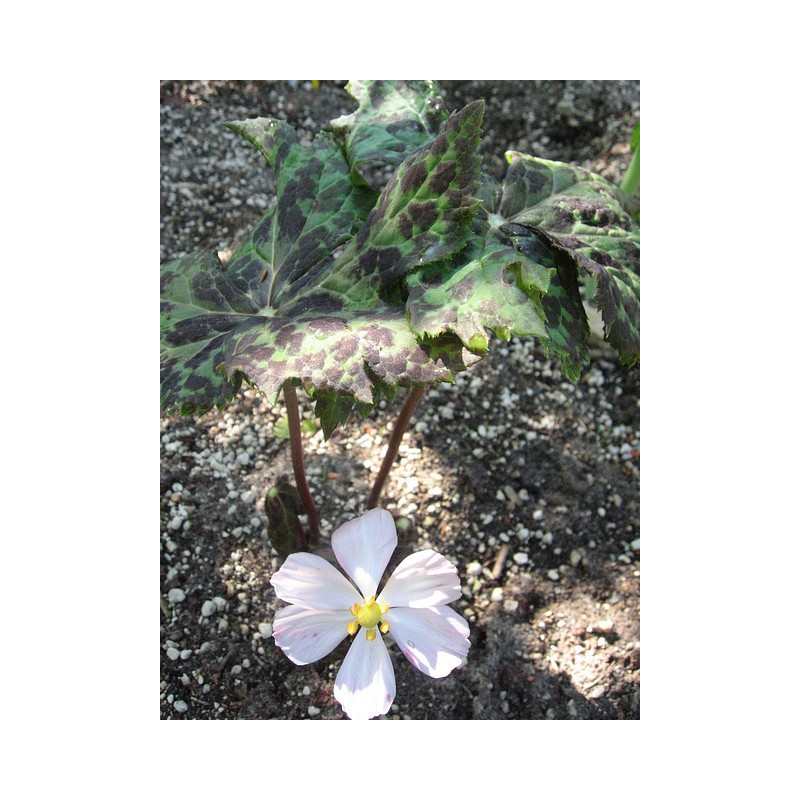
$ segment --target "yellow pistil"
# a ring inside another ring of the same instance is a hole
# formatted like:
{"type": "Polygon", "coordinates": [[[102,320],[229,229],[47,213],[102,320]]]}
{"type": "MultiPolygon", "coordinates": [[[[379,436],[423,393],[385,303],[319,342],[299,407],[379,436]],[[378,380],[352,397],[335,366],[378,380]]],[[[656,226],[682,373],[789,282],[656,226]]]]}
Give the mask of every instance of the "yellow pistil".
{"type": "Polygon", "coordinates": [[[381,608],[375,601],[374,595],[362,606],[356,611],[355,616],[359,624],[366,628],[373,628],[381,621],[381,608]]]}
{"type": "Polygon", "coordinates": [[[374,641],[377,635],[376,627],[384,634],[388,632],[390,628],[389,623],[382,619],[382,615],[388,612],[390,606],[386,603],[376,603],[374,595],[364,600],[364,604],[354,603],[349,610],[354,618],[348,623],[347,632],[351,635],[355,634],[360,626],[366,628],[366,641],[374,641]]]}

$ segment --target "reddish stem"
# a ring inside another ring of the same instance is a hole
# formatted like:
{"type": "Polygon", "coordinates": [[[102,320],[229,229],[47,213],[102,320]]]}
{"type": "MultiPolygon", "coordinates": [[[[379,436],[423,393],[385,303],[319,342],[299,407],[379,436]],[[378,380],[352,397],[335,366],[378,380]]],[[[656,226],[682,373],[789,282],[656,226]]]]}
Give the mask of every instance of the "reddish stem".
{"type": "Polygon", "coordinates": [[[303,458],[302,437],[300,427],[300,419],[296,391],[288,379],[283,387],[289,426],[292,463],[296,487],[307,514],[312,538],[314,544],[319,544],[320,538],[319,518],[306,479],[303,458]]]}
{"type": "Polygon", "coordinates": [[[412,416],[426,388],[414,387],[409,393],[397,419],[388,445],[387,451],[383,459],[379,472],[367,501],[368,510],[376,507],[386,480],[396,457],[404,434],[410,422],[412,416]]]}

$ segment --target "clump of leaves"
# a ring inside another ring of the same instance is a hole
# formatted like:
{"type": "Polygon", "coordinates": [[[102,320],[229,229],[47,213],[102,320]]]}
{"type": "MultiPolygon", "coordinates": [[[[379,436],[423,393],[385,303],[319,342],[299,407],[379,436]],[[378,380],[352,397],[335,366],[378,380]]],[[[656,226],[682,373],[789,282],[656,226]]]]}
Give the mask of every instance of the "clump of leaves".
{"type": "Polygon", "coordinates": [[[630,198],[601,177],[580,168],[509,151],[506,177],[499,183],[481,171],[477,154],[484,109],[482,100],[448,115],[436,85],[429,81],[353,81],[347,87],[359,104],[357,110],[336,120],[308,146],[301,145],[293,128],[283,121],[262,118],[226,123],[261,152],[276,175],[276,199],[224,268],[214,252],[192,254],[162,266],[161,340],[161,413],[200,414],[230,402],[245,381],[276,399],[283,385],[302,386],[312,398],[326,439],[355,407],[364,416],[382,396],[392,399],[399,385],[418,388],[454,379],[454,373],[472,365],[488,351],[490,336],[534,335],[559,358],[565,373],[575,381],[588,358],[589,325],[580,292],[581,280],[590,276],[608,340],[628,365],[639,358],[639,230],[630,213],[630,198]],[[385,187],[375,178],[381,169],[392,171],[385,187]]]}

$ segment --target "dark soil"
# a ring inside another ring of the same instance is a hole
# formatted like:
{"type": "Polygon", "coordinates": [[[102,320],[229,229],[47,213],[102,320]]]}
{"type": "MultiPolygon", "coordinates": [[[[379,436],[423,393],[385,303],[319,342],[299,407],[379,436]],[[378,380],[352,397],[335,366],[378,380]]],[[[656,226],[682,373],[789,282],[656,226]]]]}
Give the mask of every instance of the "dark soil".
{"type": "MultiPolygon", "coordinates": [[[[593,341],[592,363],[576,385],[569,382],[533,339],[494,343],[491,354],[453,384],[434,387],[422,399],[384,493],[383,507],[412,521],[400,542],[409,548],[434,547],[458,565],[465,594],[453,607],[470,621],[472,645],[466,665],[439,682],[422,675],[393,648],[398,692],[389,719],[639,719],[639,371],[622,367],[599,337],[593,341]]],[[[284,410],[250,390],[224,412],[161,421],[161,514],[162,525],[161,716],[174,719],[344,718],[331,692],[342,650],[307,668],[294,666],[271,640],[271,621],[280,605],[268,582],[279,562],[266,537],[263,497],[279,476],[291,473],[287,440],[274,435],[284,410]]],[[[266,207],[274,184],[259,154],[221,125],[223,120],[255,116],[282,116],[310,138],[331,119],[356,108],[341,83],[321,82],[321,88],[283,82],[169,82],[162,83],[162,259],[210,246],[228,255],[266,207]]],[[[481,97],[487,101],[482,150],[488,168],[501,178],[506,149],[587,166],[618,183],[630,159],[628,141],[639,112],[639,82],[510,82],[453,81],[440,83],[451,111],[481,97]]],[[[337,526],[361,512],[403,393],[392,405],[382,404],[365,420],[354,418],[325,443],[320,432],[305,437],[306,462],[326,541],[337,526]]],[[[311,419],[307,402],[300,409],[311,419]]]]}

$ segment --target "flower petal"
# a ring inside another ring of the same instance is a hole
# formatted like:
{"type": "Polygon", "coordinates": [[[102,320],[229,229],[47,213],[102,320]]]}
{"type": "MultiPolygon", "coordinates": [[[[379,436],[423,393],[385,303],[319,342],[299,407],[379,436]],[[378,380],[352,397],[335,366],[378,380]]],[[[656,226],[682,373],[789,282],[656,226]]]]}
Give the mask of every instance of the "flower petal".
{"type": "Polygon", "coordinates": [[[401,562],[389,578],[377,601],[387,603],[393,607],[402,607],[419,608],[443,605],[459,598],[462,592],[456,567],[443,556],[432,550],[426,550],[411,554],[401,562]]]}
{"type": "Polygon", "coordinates": [[[470,647],[468,624],[464,618],[447,606],[426,608],[392,608],[382,617],[390,623],[390,630],[401,651],[416,668],[433,678],[443,678],[462,662],[470,647]]]}
{"type": "Polygon", "coordinates": [[[331,544],[338,561],[366,598],[375,595],[378,584],[397,544],[396,528],[391,514],[383,509],[372,509],[363,515],[340,526],[332,535],[331,544]]]}
{"type": "Polygon", "coordinates": [[[353,720],[368,719],[384,714],[388,711],[395,696],[395,678],[390,656],[380,634],[371,642],[366,640],[366,628],[361,628],[343,661],[335,681],[334,696],[342,706],[345,713],[353,720]]]}
{"type": "Polygon", "coordinates": [[[307,609],[324,610],[337,610],[348,609],[352,604],[361,600],[357,591],[333,565],[321,557],[308,553],[292,553],[270,581],[280,599],[307,609]]]}
{"type": "Polygon", "coordinates": [[[290,660],[299,665],[309,664],[320,659],[332,651],[347,635],[347,625],[352,616],[348,610],[332,611],[317,611],[289,605],[276,613],[273,623],[273,635],[275,642],[290,660]]]}

